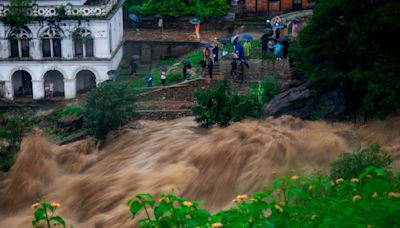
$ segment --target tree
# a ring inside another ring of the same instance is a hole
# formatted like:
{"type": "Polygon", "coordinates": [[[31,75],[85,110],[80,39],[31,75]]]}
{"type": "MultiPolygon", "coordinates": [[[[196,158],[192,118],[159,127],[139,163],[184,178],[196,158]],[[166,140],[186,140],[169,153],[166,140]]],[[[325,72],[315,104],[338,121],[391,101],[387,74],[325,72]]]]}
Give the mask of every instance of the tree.
{"type": "Polygon", "coordinates": [[[211,1],[205,0],[130,0],[126,1],[124,6],[128,9],[129,13],[134,13],[142,15],[149,15],[160,14],[166,16],[176,17],[185,16],[194,16],[198,17],[202,19],[206,19],[212,16],[218,16],[227,15],[229,8],[229,4],[227,4],[226,0],[215,0],[211,1]]]}
{"type": "Polygon", "coordinates": [[[23,26],[30,22],[30,18],[29,11],[31,9],[33,2],[33,0],[10,0],[8,5],[6,7],[6,11],[4,20],[5,24],[9,25],[10,27],[14,27],[18,28],[23,26]]]}
{"type": "Polygon", "coordinates": [[[400,60],[398,52],[399,43],[396,39],[400,31],[400,13],[400,3],[395,0],[370,1],[360,0],[318,0],[315,5],[313,17],[305,28],[299,34],[300,53],[302,60],[302,64],[310,74],[312,78],[319,78],[324,77],[330,81],[340,82],[348,89],[347,98],[349,102],[355,109],[360,106],[369,112],[384,116],[389,113],[400,108],[400,60]]]}
{"type": "Polygon", "coordinates": [[[85,107],[84,110],[84,127],[88,129],[89,134],[94,136],[98,139],[104,139],[106,135],[109,131],[113,130],[126,123],[130,118],[134,116],[134,106],[135,96],[134,94],[127,84],[111,82],[103,82],[98,87],[87,94],[85,107]]]}

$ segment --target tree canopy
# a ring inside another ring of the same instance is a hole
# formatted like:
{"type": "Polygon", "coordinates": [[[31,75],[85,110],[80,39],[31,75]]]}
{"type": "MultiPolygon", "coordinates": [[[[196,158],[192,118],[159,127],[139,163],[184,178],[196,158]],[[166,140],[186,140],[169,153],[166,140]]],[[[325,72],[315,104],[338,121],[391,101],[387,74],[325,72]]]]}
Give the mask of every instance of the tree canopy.
{"type": "Polygon", "coordinates": [[[151,15],[160,14],[164,16],[178,17],[183,16],[196,16],[202,19],[208,18],[212,16],[219,16],[226,15],[229,9],[229,5],[226,0],[215,0],[211,1],[207,0],[127,0],[125,3],[125,9],[129,11],[129,13],[133,13],[141,15],[151,15]]]}
{"type": "Polygon", "coordinates": [[[300,53],[303,65],[311,74],[311,78],[319,78],[323,77],[343,83],[350,91],[349,96],[351,105],[355,107],[361,106],[369,112],[383,116],[400,108],[400,81],[399,68],[400,64],[398,50],[400,50],[397,38],[400,33],[400,2],[393,0],[317,0],[314,9],[314,15],[305,28],[300,33],[299,37],[300,53]]]}

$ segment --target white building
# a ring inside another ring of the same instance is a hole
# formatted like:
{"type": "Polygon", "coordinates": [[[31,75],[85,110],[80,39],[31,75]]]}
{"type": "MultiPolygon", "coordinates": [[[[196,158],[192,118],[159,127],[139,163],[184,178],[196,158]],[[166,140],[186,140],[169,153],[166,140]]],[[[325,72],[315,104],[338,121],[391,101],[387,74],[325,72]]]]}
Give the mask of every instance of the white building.
{"type": "MultiPolygon", "coordinates": [[[[18,96],[30,96],[34,99],[39,99],[45,96],[44,84],[53,83],[55,95],[63,96],[67,99],[75,97],[78,92],[87,90],[108,79],[107,71],[116,70],[122,58],[123,52],[122,42],[123,38],[123,29],[122,0],[37,0],[30,11],[32,21],[21,29],[15,29],[11,28],[0,21],[0,96],[12,99],[18,96]]],[[[4,19],[6,7],[8,1],[0,0],[0,20],[4,19]]]]}

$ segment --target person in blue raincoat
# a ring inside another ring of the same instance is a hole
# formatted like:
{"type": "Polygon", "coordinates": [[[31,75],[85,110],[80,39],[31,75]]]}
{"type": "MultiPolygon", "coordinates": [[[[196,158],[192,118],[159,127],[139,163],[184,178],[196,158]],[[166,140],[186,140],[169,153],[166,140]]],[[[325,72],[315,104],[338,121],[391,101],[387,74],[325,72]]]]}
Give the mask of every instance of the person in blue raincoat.
{"type": "Polygon", "coordinates": [[[279,42],[277,42],[274,47],[274,54],[277,59],[277,60],[281,60],[283,52],[282,48],[283,48],[282,44],[279,42]]]}
{"type": "Polygon", "coordinates": [[[147,84],[147,87],[152,87],[152,68],[150,65],[149,70],[146,75],[145,79],[147,84]]]}
{"type": "Polygon", "coordinates": [[[239,58],[237,59],[242,60],[244,59],[244,50],[243,45],[242,45],[238,42],[236,45],[236,53],[237,53],[239,58]]]}

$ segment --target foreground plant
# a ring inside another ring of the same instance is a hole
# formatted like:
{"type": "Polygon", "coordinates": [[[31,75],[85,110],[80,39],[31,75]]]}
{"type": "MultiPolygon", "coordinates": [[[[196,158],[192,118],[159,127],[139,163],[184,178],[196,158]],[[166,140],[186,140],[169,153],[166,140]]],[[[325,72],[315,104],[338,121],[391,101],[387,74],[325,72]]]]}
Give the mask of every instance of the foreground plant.
{"type": "Polygon", "coordinates": [[[133,197],[129,200],[130,210],[134,217],[143,209],[146,215],[144,219],[139,220],[138,227],[265,227],[269,228],[276,227],[348,227],[352,226],[367,227],[400,227],[400,182],[385,170],[372,167],[368,167],[356,178],[346,179],[341,177],[332,182],[329,176],[316,174],[309,178],[296,176],[276,178],[271,186],[263,191],[249,195],[239,195],[233,200],[236,204],[234,208],[217,212],[214,216],[207,211],[198,208],[203,202],[190,202],[171,194],[161,195],[158,204],[150,194],[140,194],[133,197]]]}
{"type": "Polygon", "coordinates": [[[34,203],[32,206],[33,209],[35,209],[34,214],[34,220],[32,220],[32,224],[34,228],[44,228],[44,226],[40,225],[44,223],[47,224],[47,228],[49,228],[59,226],[65,227],[65,221],[60,216],[56,216],[55,211],[62,205],[56,202],[48,203],[43,199],[39,199],[38,202],[34,203]],[[53,226],[50,225],[53,224],[53,226]]]}

